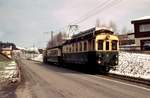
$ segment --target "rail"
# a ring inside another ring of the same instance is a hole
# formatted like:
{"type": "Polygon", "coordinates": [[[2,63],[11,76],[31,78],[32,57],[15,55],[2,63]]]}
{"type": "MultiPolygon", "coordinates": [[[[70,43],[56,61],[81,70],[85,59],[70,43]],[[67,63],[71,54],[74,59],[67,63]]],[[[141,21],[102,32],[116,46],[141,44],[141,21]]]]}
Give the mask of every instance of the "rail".
{"type": "Polygon", "coordinates": [[[107,75],[107,76],[119,79],[128,81],[142,84],[150,86],[150,80],[141,78],[134,77],[122,75],[114,74],[115,73],[110,73],[108,74],[107,75]]]}

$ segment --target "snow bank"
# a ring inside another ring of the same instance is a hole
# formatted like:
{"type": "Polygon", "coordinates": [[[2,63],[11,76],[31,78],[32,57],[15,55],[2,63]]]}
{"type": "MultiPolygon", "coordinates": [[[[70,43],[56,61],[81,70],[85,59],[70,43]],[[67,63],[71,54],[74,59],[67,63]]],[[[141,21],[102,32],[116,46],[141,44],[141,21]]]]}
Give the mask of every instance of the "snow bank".
{"type": "Polygon", "coordinates": [[[116,70],[111,70],[110,73],[112,73],[124,75],[135,77],[138,77],[146,79],[150,79],[150,55],[143,54],[137,53],[136,53],[120,52],[119,57],[119,63],[116,70]]]}
{"type": "Polygon", "coordinates": [[[37,57],[31,58],[31,60],[43,62],[43,55],[41,54],[40,53],[37,57]]]}
{"type": "Polygon", "coordinates": [[[8,62],[4,62],[0,64],[1,67],[0,72],[0,89],[3,87],[9,86],[11,83],[15,83],[17,80],[18,82],[20,77],[17,75],[19,75],[19,71],[17,65],[18,64],[14,61],[8,61],[10,62],[6,61],[8,62]]]}

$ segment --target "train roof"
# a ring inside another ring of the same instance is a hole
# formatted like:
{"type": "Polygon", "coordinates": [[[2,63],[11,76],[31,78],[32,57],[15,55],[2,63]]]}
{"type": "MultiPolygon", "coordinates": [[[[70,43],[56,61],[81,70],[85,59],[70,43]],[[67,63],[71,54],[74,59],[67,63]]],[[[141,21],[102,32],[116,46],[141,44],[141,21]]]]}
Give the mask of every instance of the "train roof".
{"type": "Polygon", "coordinates": [[[72,36],[72,39],[75,39],[81,37],[90,35],[94,35],[102,33],[108,33],[113,34],[113,33],[112,29],[104,27],[95,27],[90,29],[89,29],[85,31],[80,32],[77,34],[72,36]]]}
{"type": "Polygon", "coordinates": [[[48,48],[45,49],[47,50],[57,48],[61,48],[63,44],[61,45],[48,48]]]}
{"type": "Polygon", "coordinates": [[[64,45],[70,43],[79,41],[87,39],[92,39],[96,36],[95,35],[102,33],[114,34],[113,33],[113,31],[109,28],[103,27],[99,28],[101,27],[93,27],[95,28],[91,28],[87,30],[80,32],[79,33],[72,36],[72,38],[67,40],[62,44],[61,45],[49,48],[46,49],[49,49],[60,48],[64,45]]]}

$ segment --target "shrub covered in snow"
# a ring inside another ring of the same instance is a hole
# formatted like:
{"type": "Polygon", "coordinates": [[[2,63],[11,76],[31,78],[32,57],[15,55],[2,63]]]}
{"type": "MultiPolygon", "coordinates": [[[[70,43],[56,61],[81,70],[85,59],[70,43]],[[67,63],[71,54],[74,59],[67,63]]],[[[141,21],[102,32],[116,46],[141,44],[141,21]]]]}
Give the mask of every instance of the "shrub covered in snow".
{"type": "Polygon", "coordinates": [[[150,55],[137,53],[136,53],[120,52],[119,57],[119,63],[117,69],[115,70],[109,71],[112,73],[114,73],[124,75],[130,76],[143,78],[148,79],[150,79],[150,55]]]}
{"type": "Polygon", "coordinates": [[[32,60],[37,61],[43,62],[43,54],[39,54],[38,56],[31,58],[32,60]]]}
{"type": "Polygon", "coordinates": [[[19,79],[18,74],[19,76],[19,71],[17,65],[18,64],[14,61],[6,61],[8,62],[4,61],[2,62],[0,62],[0,89],[3,87],[7,86],[12,83],[17,82],[19,79]]]}

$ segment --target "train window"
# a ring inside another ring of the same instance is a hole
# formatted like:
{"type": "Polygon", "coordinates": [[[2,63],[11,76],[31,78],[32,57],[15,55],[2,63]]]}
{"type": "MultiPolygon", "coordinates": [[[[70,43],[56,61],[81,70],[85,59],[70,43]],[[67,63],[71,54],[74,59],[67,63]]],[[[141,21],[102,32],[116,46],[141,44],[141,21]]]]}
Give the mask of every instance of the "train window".
{"type": "Polygon", "coordinates": [[[72,51],[72,45],[70,45],[70,54],[72,51]]]}
{"type": "Polygon", "coordinates": [[[73,45],[73,52],[75,52],[75,42],[73,45]]]}
{"type": "Polygon", "coordinates": [[[106,50],[109,50],[109,43],[110,42],[106,41],[106,50]]]}
{"type": "Polygon", "coordinates": [[[95,50],[95,40],[93,40],[93,50],[95,50]]]}
{"type": "Polygon", "coordinates": [[[76,52],[76,43],[74,43],[74,52],[76,52]]]}
{"type": "Polygon", "coordinates": [[[88,47],[89,51],[93,50],[91,48],[91,40],[88,40],[88,47]]]}
{"type": "Polygon", "coordinates": [[[76,52],[78,52],[78,43],[76,43],[76,52]]]}
{"type": "Polygon", "coordinates": [[[87,49],[87,44],[88,43],[84,42],[84,51],[88,50],[87,49]]]}
{"type": "Polygon", "coordinates": [[[103,50],[103,40],[98,40],[98,50],[103,50]]]}
{"type": "Polygon", "coordinates": [[[80,50],[80,43],[78,43],[78,53],[80,50]]]}
{"type": "Polygon", "coordinates": [[[70,44],[69,51],[71,54],[71,46],[70,44]]]}
{"type": "Polygon", "coordinates": [[[112,50],[117,50],[117,40],[113,40],[112,43],[112,50]]]}
{"type": "Polygon", "coordinates": [[[66,54],[67,52],[67,45],[66,47],[66,54]]]}
{"type": "Polygon", "coordinates": [[[82,42],[80,42],[80,51],[82,51],[82,42]]]}
{"type": "Polygon", "coordinates": [[[72,52],[74,52],[74,44],[72,44],[72,52]]]}

